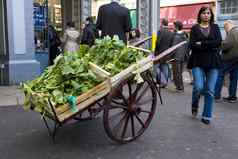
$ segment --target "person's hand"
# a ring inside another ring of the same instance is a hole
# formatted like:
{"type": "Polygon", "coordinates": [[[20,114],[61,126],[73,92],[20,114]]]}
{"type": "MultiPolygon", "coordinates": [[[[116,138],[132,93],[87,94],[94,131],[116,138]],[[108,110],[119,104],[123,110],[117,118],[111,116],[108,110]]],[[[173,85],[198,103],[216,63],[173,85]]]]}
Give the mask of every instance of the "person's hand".
{"type": "Polygon", "coordinates": [[[196,41],[196,45],[201,45],[201,41],[197,42],[196,41]]]}

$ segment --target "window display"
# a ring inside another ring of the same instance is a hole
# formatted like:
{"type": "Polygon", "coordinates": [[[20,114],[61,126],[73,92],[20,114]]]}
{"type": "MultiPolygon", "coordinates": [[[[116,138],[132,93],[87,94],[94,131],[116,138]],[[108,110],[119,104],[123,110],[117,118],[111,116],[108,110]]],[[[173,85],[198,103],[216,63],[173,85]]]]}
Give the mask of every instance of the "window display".
{"type": "Polygon", "coordinates": [[[57,31],[62,31],[62,20],[61,1],[59,0],[34,0],[34,11],[33,15],[34,19],[35,41],[35,48],[36,52],[48,52],[48,34],[47,29],[49,24],[54,26],[57,31]]]}

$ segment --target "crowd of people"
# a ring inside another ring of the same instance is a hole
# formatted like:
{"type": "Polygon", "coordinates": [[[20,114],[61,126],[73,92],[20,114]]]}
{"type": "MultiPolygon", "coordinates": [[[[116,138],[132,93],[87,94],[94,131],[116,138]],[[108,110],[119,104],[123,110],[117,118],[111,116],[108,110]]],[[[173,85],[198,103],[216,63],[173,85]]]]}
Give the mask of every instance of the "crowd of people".
{"type": "Polygon", "coordinates": [[[218,102],[222,100],[232,103],[236,102],[237,98],[236,94],[237,90],[238,70],[238,28],[231,19],[224,22],[224,28],[226,32],[226,37],[223,41],[219,26],[214,21],[214,15],[211,8],[203,6],[200,10],[197,17],[197,23],[191,28],[189,36],[182,32],[183,24],[179,21],[174,22],[174,32],[170,31],[168,27],[168,22],[165,18],[162,21],[161,29],[159,30],[158,35],[155,53],[157,55],[169,48],[183,41],[188,41],[186,43],[164,58],[156,66],[156,76],[157,82],[161,88],[166,87],[168,82],[171,78],[170,63],[172,66],[172,75],[175,87],[178,93],[184,91],[182,72],[183,73],[184,64],[186,64],[188,69],[192,71],[193,81],[193,86],[191,108],[191,112],[193,117],[197,116],[199,108],[199,101],[202,95],[204,98],[204,106],[201,121],[205,124],[210,124],[212,117],[214,99],[218,102]],[[221,93],[224,81],[225,74],[229,74],[230,83],[228,90],[228,97],[221,98],[221,93]]]}
{"type": "MultiPolygon", "coordinates": [[[[205,124],[210,124],[212,117],[214,99],[217,101],[221,100],[221,92],[226,74],[230,74],[229,97],[223,97],[223,100],[230,102],[236,102],[237,98],[236,96],[238,75],[238,28],[234,25],[233,21],[229,20],[224,23],[224,28],[226,32],[226,37],[223,41],[219,26],[214,21],[214,15],[210,7],[202,7],[199,12],[197,18],[197,23],[191,29],[189,34],[183,32],[183,23],[179,21],[174,21],[174,31],[171,31],[168,27],[168,20],[163,19],[161,23],[161,27],[158,32],[156,44],[155,55],[159,54],[171,47],[186,40],[186,43],[178,48],[166,57],[161,59],[159,63],[155,65],[155,76],[159,87],[165,88],[172,77],[177,92],[184,92],[183,75],[184,66],[186,65],[193,77],[193,86],[191,108],[192,117],[197,117],[199,106],[199,101],[202,95],[204,98],[204,106],[201,121],[205,124]]],[[[96,23],[95,24],[91,16],[86,19],[86,24],[82,32],[80,44],[85,44],[92,46],[96,38],[103,37],[108,35],[112,37],[116,34],[127,45],[131,25],[129,10],[118,3],[117,0],[112,0],[112,2],[100,7],[96,23]],[[101,31],[101,35],[99,35],[99,30],[101,31]]],[[[62,38],[60,39],[57,35],[53,27],[49,27],[50,49],[50,64],[53,64],[53,60],[58,54],[59,50],[56,50],[62,45],[64,52],[73,52],[77,51],[79,47],[78,40],[80,33],[76,30],[73,22],[69,22],[62,38]]]]}
{"type": "MultiPolygon", "coordinates": [[[[49,53],[50,65],[52,65],[55,58],[61,52],[70,52],[72,53],[78,50],[80,44],[84,44],[92,46],[97,38],[107,36],[113,37],[114,35],[118,35],[119,39],[123,41],[126,45],[130,36],[129,33],[132,29],[132,26],[130,18],[129,9],[120,5],[118,0],[111,0],[112,2],[108,4],[101,6],[99,9],[98,16],[95,24],[93,17],[87,17],[81,33],[75,28],[75,22],[68,22],[62,38],[59,37],[56,31],[52,25],[50,25],[48,30],[49,32],[49,42],[50,46],[49,53]],[[100,36],[98,35],[100,31],[100,36]]],[[[137,31],[135,36],[138,35],[137,31]]]]}

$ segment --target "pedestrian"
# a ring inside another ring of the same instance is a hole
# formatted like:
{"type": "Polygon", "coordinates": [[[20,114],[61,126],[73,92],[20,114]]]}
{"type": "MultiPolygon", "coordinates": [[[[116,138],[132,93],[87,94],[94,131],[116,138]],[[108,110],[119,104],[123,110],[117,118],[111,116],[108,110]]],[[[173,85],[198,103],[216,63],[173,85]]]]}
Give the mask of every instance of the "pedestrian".
{"type": "MultiPolygon", "coordinates": [[[[155,56],[157,56],[158,55],[172,46],[174,34],[168,29],[168,20],[166,19],[162,19],[161,27],[157,34],[157,39],[156,43],[155,56]]],[[[160,60],[159,64],[157,64],[153,67],[155,67],[156,80],[159,85],[163,88],[166,87],[170,77],[170,70],[169,65],[167,61],[171,59],[171,56],[166,56],[166,57],[160,60]]]]}
{"type": "Polygon", "coordinates": [[[214,15],[211,8],[205,6],[200,9],[198,14],[197,19],[198,24],[196,24],[191,28],[190,39],[190,43],[192,52],[189,58],[188,64],[188,68],[193,70],[192,71],[194,82],[192,96],[192,114],[195,118],[198,112],[200,96],[204,94],[204,106],[201,121],[205,124],[210,124],[212,117],[213,108],[214,100],[214,92],[219,70],[222,66],[222,62],[220,54],[220,48],[222,39],[219,27],[218,25],[214,23],[214,15]]]}
{"type": "Polygon", "coordinates": [[[76,52],[79,48],[79,46],[77,42],[77,41],[79,37],[79,30],[78,32],[75,28],[75,23],[73,22],[68,22],[67,25],[67,27],[64,33],[63,40],[65,44],[64,45],[64,52],[68,52],[72,53],[76,52]]]}
{"type": "Polygon", "coordinates": [[[238,27],[234,25],[234,21],[228,20],[224,22],[224,28],[226,32],[226,37],[224,41],[222,43],[222,48],[223,52],[222,57],[224,63],[223,67],[219,72],[218,80],[217,80],[215,92],[215,99],[219,101],[221,98],[221,91],[223,86],[225,74],[229,73],[229,86],[228,93],[229,93],[228,97],[223,97],[223,100],[231,103],[235,103],[237,100],[236,92],[237,90],[238,70],[238,27]]]}
{"type": "MultiPolygon", "coordinates": [[[[176,89],[177,92],[181,92],[184,91],[183,78],[182,74],[183,72],[183,68],[186,56],[186,53],[187,55],[189,51],[188,47],[188,43],[185,44],[178,48],[173,52],[173,54],[172,58],[174,59],[172,63],[173,80],[175,85],[176,89]]],[[[182,31],[183,27],[183,26],[182,22],[178,21],[175,21],[174,24],[175,31],[172,45],[175,45],[181,42],[186,41],[187,41],[186,33],[182,31]]]]}
{"type": "Polygon", "coordinates": [[[54,64],[54,60],[60,53],[60,51],[61,41],[58,35],[56,30],[55,29],[52,25],[49,25],[48,29],[49,45],[49,65],[53,65],[54,64]]]}
{"type": "Polygon", "coordinates": [[[99,34],[97,28],[96,29],[96,24],[94,24],[93,19],[93,17],[87,17],[86,20],[86,24],[84,28],[83,27],[83,32],[81,40],[81,44],[85,44],[91,46],[94,44],[95,40],[95,39],[99,38],[99,34]]]}
{"type": "Polygon", "coordinates": [[[126,7],[121,6],[119,3],[120,0],[111,0],[111,3],[101,6],[99,9],[98,15],[97,22],[96,24],[98,29],[102,31],[101,32],[102,37],[109,35],[111,37],[115,36],[113,35],[118,35],[118,36],[121,41],[122,39],[124,43],[127,44],[129,33],[132,27],[131,22],[129,11],[126,7]]]}

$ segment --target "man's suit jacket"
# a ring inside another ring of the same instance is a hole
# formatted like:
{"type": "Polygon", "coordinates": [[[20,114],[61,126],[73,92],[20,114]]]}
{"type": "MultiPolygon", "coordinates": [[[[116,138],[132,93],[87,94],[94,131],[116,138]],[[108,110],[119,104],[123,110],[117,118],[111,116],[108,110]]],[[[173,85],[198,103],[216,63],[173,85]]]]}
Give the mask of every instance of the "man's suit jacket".
{"type": "Polygon", "coordinates": [[[113,35],[118,35],[120,40],[123,40],[125,44],[127,40],[126,33],[127,31],[128,33],[131,29],[131,23],[129,11],[127,8],[123,7],[116,2],[111,2],[111,3],[101,6],[99,9],[97,21],[97,28],[102,31],[102,37],[109,35],[111,37],[115,36],[113,35]]]}

